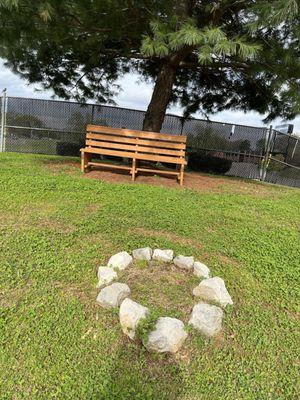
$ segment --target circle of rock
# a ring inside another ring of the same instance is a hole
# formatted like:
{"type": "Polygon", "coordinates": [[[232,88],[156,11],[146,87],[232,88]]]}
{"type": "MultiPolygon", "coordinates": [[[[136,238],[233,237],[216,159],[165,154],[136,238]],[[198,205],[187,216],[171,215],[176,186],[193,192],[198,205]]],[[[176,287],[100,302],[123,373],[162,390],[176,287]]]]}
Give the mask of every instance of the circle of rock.
{"type": "MultiPolygon", "coordinates": [[[[172,263],[180,269],[191,271],[196,276],[202,279],[199,284],[193,290],[193,296],[201,298],[200,302],[194,305],[188,324],[192,326],[203,335],[208,338],[215,336],[221,331],[224,314],[223,309],[228,305],[234,304],[221,277],[212,277],[210,269],[204,264],[194,260],[194,257],[179,255],[175,257],[173,250],[153,249],[146,247],[133,250],[131,255],[125,251],[120,252],[112,256],[106,266],[98,267],[98,283],[97,287],[101,289],[95,301],[104,308],[119,308],[119,316],[121,327],[125,335],[133,340],[138,323],[150,313],[148,308],[130,299],[131,292],[128,285],[120,282],[113,282],[118,279],[117,271],[126,269],[132,264],[134,260],[153,261],[172,263]],[[217,303],[219,306],[206,303],[205,301],[217,303]]],[[[144,344],[148,351],[176,353],[181,347],[188,336],[183,322],[178,319],[169,317],[159,317],[153,330],[149,334],[148,341],[144,344]]]]}

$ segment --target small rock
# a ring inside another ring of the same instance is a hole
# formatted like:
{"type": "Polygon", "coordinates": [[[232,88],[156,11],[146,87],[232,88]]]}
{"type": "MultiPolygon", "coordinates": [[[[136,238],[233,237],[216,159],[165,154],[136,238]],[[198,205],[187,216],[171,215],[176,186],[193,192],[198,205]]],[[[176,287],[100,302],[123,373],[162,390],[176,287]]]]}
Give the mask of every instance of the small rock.
{"type": "Polygon", "coordinates": [[[225,286],[224,280],[218,277],[214,277],[212,278],[204,279],[197,287],[193,289],[193,294],[198,297],[200,297],[205,300],[211,301],[215,301],[219,302],[222,307],[226,307],[227,304],[233,305],[233,302],[225,286]]]}
{"type": "Polygon", "coordinates": [[[181,347],[188,335],[184,328],[183,322],[175,318],[165,317],[160,317],[155,326],[155,330],[149,333],[148,341],[144,346],[150,351],[155,351],[160,353],[164,352],[168,352],[173,353],[177,352],[181,347]]]}
{"type": "Polygon", "coordinates": [[[173,264],[182,269],[189,270],[190,270],[193,268],[194,262],[194,257],[190,257],[179,255],[173,259],[173,264]]]}
{"type": "Polygon", "coordinates": [[[153,255],[153,260],[155,260],[165,262],[172,262],[173,258],[173,250],[167,250],[155,249],[153,255]]]}
{"type": "Polygon", "coordinates": [[[207,304],[202,302],[197,304],[193,307],[192,315],[188,323],[198,330],[207,337],[211,337],[217,334],[222,328],[223,310],[220,308],[213,305],[207,304]]]}
{"type": "Polygon", "coordinates": [[[133,258],[139,260],[143,260],[150,261],[152,256],[152,249],[148,247],[144,247],[146,248],[142,248],[133,250],[132,255],[133,253],[133,258]]]}
{"type": "Polygon", "coordinates": [[[135,302],[128,298],[126,298],[121,304],[119,313],[120,321],[121,326],[124,333],[132,339],[134,339],[135,334],[135,330],[138,324],[141,319],[146,317],[149,311],[147,308],[135,302]]]}
{"type": "Polygon", "coordinates": [[[97,287],[99,287],[99,288],[108,284],[117,278],[117,273],[112,269],[113,268],[100,266],[98,269],[98,279],[99,279],[97,287]]]}
{"type": "Polygon", "coordinates": [[[129,297],[130,293],[130,289],[127,284],[119,283],[117,282],[110,285],[102,289],[99,293],[96,300],[100,305],[106,308],[111,308],[120,306],[120,305],[125,298],[129,297]]]}
{"type": "Polygon", "coordinates": [[[110,267],[114,269],[124,270],[125,269],[131,264],[133,259],[132,258],[125,250],[114,255],[109,259],[108,263],[108,267],[110,267]]]}
{"type": "Polygon", "coordinates": [[[198,277],[209,278],[210,276],[210,269],[204,264],[200,262],[196,261],[193,266],[194,270],[194,275],[196,275],[198,277]]]}

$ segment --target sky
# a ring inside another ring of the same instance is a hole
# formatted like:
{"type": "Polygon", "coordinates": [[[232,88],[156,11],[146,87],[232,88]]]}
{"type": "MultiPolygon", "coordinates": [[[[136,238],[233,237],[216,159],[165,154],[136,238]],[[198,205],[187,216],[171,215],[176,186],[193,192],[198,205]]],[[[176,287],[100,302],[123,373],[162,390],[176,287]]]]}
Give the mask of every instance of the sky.
{"type": "MultiPolygon", "coordinates": [[[[150,100],[152,91],[152,85],[144,82],[139,82],[138,76],[133,74],[127,74],[118,81],[122,89],[120,93],[114,99],[118,106],[123,107],[141,110],[145,110],[150,100]]],[[[36,85],[28,85],[26,81],[13,73],[7,68],[3,64],[0,59],[0,92],[6,87],[8,96],[35,98],[50,99],[53,94],[51,91],[42,90],[36,85]]],[[[263,116],[255,112],[249,112],[245,113],[240,111],[225,111],[210,116],[211,120],[216,121],[255,126],[264,126],[263,120],[263,116]]],[[[182,115],[182,109],[173,105],[167,110],[170,114],[182,115]]],[[[294,132],[300,133],[300,116],[293,121],[289,121],[295,125],[294,132]]],[[[280,119],[272,122],[273,126],[279,125],[283,122],[280,119]]],[[[200,114],[193,114],[194,117],[205,118],[200,114]]]]}

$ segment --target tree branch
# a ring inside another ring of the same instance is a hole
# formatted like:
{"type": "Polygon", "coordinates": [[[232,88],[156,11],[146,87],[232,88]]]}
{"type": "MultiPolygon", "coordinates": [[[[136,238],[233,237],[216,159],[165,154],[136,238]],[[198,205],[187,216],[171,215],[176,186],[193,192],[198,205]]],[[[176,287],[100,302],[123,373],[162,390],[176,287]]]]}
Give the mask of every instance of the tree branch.
{"type": "Polygon", "coordinates": [[[250,65],[245,63],[239,62],[216,62],[203,66],[196,62],[183,61],[179,63],[179,68],[197,69],[205,67],[206,68],[210,68],[208,67],[215,68],[223,68],[221,67],[227,68],[229,67],[243,69],[249,69],[250,65]]]}

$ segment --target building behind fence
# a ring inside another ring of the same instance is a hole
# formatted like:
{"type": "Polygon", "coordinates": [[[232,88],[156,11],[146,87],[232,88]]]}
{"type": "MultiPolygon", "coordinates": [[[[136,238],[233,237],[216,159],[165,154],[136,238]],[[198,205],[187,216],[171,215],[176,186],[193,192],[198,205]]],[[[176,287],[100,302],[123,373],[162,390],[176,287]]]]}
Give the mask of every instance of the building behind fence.
{"type": "MultiPolygon", "coordinates": [[[[218,158],[229,161],[229,168],[225,175],[247,178],[258,179],[273,183],[300,187],[300,138],[292,135],[279,132],[270,128],[215,122],[192,118],[185,119],[174,115],[166,115],[161,131],[166,133],[187,135],[188,154],[194,153],[206,156],[208,160],[218,158]]],[[[141,130],[145,112],[136,110],[108,106],[52,100],[21,98],[4,96],[0,98],[1,112],[1,125],[0,150],[11,152],[23,152],[53,155],[78,155],[79,148],[84,145],[86,124],[93,124],[104,125],[122,128],[141,130]]]]}

